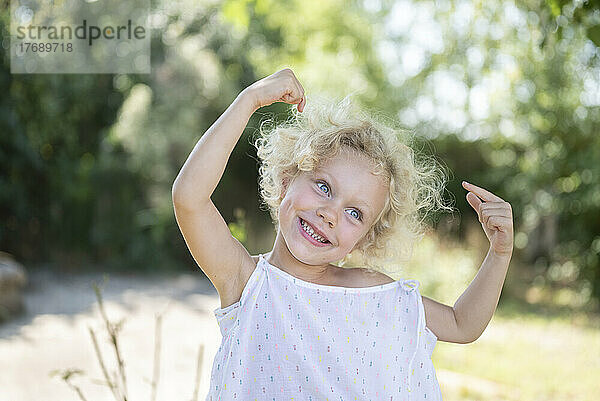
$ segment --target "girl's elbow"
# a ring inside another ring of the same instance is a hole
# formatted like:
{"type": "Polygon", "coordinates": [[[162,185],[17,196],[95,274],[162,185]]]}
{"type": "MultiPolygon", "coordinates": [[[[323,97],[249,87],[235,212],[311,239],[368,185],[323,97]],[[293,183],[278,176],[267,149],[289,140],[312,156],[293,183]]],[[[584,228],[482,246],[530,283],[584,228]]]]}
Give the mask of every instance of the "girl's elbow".
{"type": "Polygon", "coordinates": [[[475,342],[475,341],[481,337],[482,333],[483,332],[472,334],[465,336],[465,339],[464,344],[467,344],[475,342]]]}
{"type": "Polygon", "coordinates": [[[459,331],[456,337],[454,342],[460,344],[468,344],[474,342],[480,337],[481,333],[478,334],[473,332],[463,331],[459,331]]]}

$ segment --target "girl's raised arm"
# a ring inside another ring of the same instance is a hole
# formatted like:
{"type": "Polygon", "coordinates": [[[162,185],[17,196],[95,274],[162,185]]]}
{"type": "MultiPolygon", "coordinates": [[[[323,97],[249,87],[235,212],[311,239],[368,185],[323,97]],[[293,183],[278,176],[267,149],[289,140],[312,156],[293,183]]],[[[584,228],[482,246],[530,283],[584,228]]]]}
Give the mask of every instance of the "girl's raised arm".
{"type": "Polygon", "coordinates": [[[199,266],[209,278],[220,294],[222,307],[228,306],[238,300],[249,276],[256,266],[246,249],[231,235],[226,223],[212,202],[210,198],[224,172],[227,162],[251,115],[260,107],[281,101],[291,104],[298,104],[298,110],[302,111],[305,105],[304,90],[290,69],[285,69],[256,82],[242,91],[228,108],[206,132],[197,143],[185,162],[172,187],[172,198],[177,222],[192,255],[199,266]]]}

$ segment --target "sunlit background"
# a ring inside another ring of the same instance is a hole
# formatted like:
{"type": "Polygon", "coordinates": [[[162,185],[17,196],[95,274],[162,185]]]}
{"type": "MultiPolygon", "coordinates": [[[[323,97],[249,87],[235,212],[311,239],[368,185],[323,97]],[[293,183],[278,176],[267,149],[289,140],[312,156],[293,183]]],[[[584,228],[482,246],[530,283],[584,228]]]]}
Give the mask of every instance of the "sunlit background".
{"type": "MultiPolygon", "coordinates": [[[[600,367],[600,1],[545,0],[509,1],[309,1],[237,0],[220,2],[153,0],[148,21],[151,32],[151,74],[96,74],[34,75],[10,74],[9,3],[0,2],[3,59],[0,70],[0,248],[25,267],[28,284],[23,289],[25,311],[14,317],[0,307],[0,401],[81,399],[74,386],[90,400],[116,399],[103,380],[87,325],[104,330],[91,282],[107,272],[106,305],[111,320],[127,319],[120,332],[131,399],[204,399],[220,335],[212,310],[219,306],[218,295],[190,255],[175,221],[171,197],[172,182],[198,139],[246,86],[284,67],[291,67],[311,99],[311,93],[340,98],[352,92],[364,107],[396,120],[419,136],[421,153],[434,155],[451,173],[447,191],[459,213],[430,216],[431,231],[419,244],[403,276],[421,281],[421,293],[451,306],[471,283],[490,245],[460,183],[463,179],[485,188],[511,203],[514,217],[515,249],[498,308],[484,335],[470,345],[437,342],[433,357],[444,400],[595,400],[600,367]],[[154,371],[155,315],[165,311],[162,327],[162,364],[154,371]],[[49,375],[50,370],[83,369],[67,379],[49,375]]],[[[290,106],[275,103],[256,112],[233,152],[224,176],[212,197],[234,234],[253,254],[270,251],[275,233],[267,211],[259,205],[256,157],[251,141],[264,118],[285,119],[290,106]]],[[[117,370],[105,332],[99,339],[111,370],[117,370]]]]}

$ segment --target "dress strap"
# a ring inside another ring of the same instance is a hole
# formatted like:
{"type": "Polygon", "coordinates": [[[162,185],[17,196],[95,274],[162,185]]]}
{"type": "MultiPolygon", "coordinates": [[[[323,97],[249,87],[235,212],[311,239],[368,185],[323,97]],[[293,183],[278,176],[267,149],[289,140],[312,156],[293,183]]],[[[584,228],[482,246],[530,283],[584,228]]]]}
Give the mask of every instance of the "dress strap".
{"type": "Polygon", "coordinates": [[[260,253],[259,255],[259,259],[257,263],[257,268],[261,268],[266,269],[266,266],[264,266],[268,263],[265,258],[263,253],[260,253]]]}
{"type": "Polygon", "coordinates": [[[403,288],[407,291],[418,290],[418,289],[420,285],[419,281],[418,281],[414,279],[411,279],[407,280],[403,280],[402,283],[401,282],[403,288]]]}

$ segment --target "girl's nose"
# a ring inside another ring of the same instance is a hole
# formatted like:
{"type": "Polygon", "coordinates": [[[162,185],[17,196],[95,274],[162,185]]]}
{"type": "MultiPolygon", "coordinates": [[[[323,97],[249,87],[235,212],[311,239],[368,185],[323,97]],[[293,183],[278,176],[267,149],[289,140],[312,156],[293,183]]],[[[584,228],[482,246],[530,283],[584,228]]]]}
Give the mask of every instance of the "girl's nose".
{"type": "Polygon", "coordinates": [[[318,216],[322,217],[326,223],[333,227],[337,224],[337,216],[335,212],[332,208],[326,207],[322,207],[317,210],[317,212],[318,216]]]}

